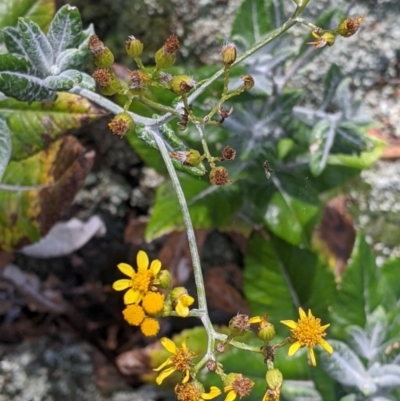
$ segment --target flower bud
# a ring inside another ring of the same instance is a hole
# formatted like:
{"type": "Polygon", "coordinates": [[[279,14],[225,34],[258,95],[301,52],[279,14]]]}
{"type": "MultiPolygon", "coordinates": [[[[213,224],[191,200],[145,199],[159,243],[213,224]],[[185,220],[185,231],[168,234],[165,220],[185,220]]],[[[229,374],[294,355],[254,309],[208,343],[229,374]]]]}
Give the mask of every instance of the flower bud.
{"type": "Polygon", "coordinates": [[[178,95],[182,95],[188,93],[191,89],[195,88],[196,83],[194,79],[186,75],[180,75],[178,76],[174,76],[170,82],[169,85],[171,91],[178,95]]]}
{"type": "Polygon", "coordinates": [[[130,115],[131,114],[125,113],[127,112],[123,112],[118,114],[112,119],[108,125],[109,129],[113,132],[113,134],[123,137],[130,129],[134,128],[134,121],[130,115]]]}
{"type": "Polygon", "coordinates": [[[282,385],[283,381],[283,377],[281,372],[277,369],[271,369],[267,371],[266,376],[266,381],[269,389],[274,390],[279,389],[282,385]]]}
{"type": "Polygon", "coordinates": [[[164,269],[159,272],[157,277],[161,288],[166,289],[170,288],[172,282],[172,278],[170,272],[167,270],[164,269]]]}
{"type": "Polygon", "coordinates": [[[228,179],[228,174],[227,170],[223,167],[221,166],[217,166],[219,167],[213,167],[211,170],[209,177],[211,183],[215,185],[223,185],[232,183],[232,181],[228,179]]]}
{"type": "Polygon", "coordinates": [[[241,77],[242,81],[243,80],[244,85],[244,89],[246,90],[250,90],[254,85],[254,79],[253,77],[249,75],[246,75],[241,77]]]}
{"type": "Polygon", "coordinates": [[[97,35],[92,35],[89,39],[88,47],[93,56],[93,59],[96,66],[100,68],[107,68],[111,67],[114,62],[114,55],[108,47],[104,46],[103,42],[99,39],[97,35]]]}
{"type": "Polygon", "coordinates": [[[235,62],[237,53],[236,51],[236,47],[233,43],[229,43],[223,47],[222,52],[222,60],[225,66],[229,66],[235,62]]]}
{"type": "Polygon", "coordinates": [[[174,159],[179,160],[183,164],[189,166],[194,167],[198,166],[201,162],[202,158],[200,154],[197,150],[193,149],[189,149],[186,151],[178,151],[170,152],[170,157],[174,159]]]}
{"type": "Polygon", "coordinates": [[[276,333],[275,330],[274,325],[268,322],[267,322],[261,326],[261,324],[258,332],[258,336],[261,340],[265,342],[269,342],[274,338],[276,333]]]}
{"type": "Polygon", "coordinates": [[[170,316],[172,311],[172,306],[170,302],[164,302],[163,309],[161,316],[166,317],[170,316]]]}
{"type": "Polygon", "coordinates": [[[341,22],[335,32],[341,36],[346,37],[350,37],[356,33],[360,26],[360,22],[361,23],[365,17],[361,16],[357,18],[348,18],[341,22]]]}
{"type": "Polygon", "coordinates": [[[186,295],[187,293],[187,292],[186,288],[182,287],[176,287],[171,291],[170,295],[172,303],[173,302],[179,299],[182,295],[186,295]]]}
{"type": "Polygon", "coordinates": [[[125,43],[125,48],[128,55],[133,58],[139,57],[142,54],[143,50],[143,43],[139,40],[137,39],[133,36],[129,36],[125,43]]]}
{"type": "Polygon", "coordinates": [[[324,33],[323,33],[321,37],[321,38],[328,46],[332,46],[335,42],[335,36],[332,32],[328,31],[324,33]]]}
{"type": "Polygon", "coordinates": [[[156,52],[155,57],[156,67],[159,69],[168,68],[173,66],[176,60],[176,54],[180,46],[179,41],[176,35],[170,35],[167,39],[162,48],[161,48],[156,52]]]}

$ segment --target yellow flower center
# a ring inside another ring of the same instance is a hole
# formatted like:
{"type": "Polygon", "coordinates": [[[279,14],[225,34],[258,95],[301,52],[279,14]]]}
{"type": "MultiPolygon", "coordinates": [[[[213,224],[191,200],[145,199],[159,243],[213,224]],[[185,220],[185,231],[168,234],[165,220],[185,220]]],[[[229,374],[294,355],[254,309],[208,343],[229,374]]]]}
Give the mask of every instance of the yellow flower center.
{"type": "Polygon", "coordinates": [[[140,292],[145,293],[149,290],[151,283],[152,285],[153,276],[152,272],[147,270],[147,271],[138,271],[132,279],[132,288],[140,292]]]}
{"type": "Polygon", "coordinates": [[[142,332],[145,336],[149,337],[157,335],[160,329],[160,327],[159,322],[155,319],[146,317],[140,326],[140,328],[142,332]]]}
{"type": "Polygon", "coordinates": [[[180,385],[175,386],[175,392],[178,401],[199,401],[201,398],[201,391],[194,385],[190,383],[186,384],[180,385]]]}
{"type": "Polygon", "coordinates": [[[142,305],[147,314],[151,315],[155,315],[162,311],[164,306],[164,295],[158,292],[148,292],[144,297],[142,301],[142,305]]]}
{"type": "Polygon", "coordinates": [[[125,320],[131,325],[136,326],[140,325],[145,317],[145,314],[143,309],[141,306],[134,304],[130,305],[128,305],[123,311],[123,315],[125,320]]]}
{"type": "Polygon", "coordinates": [[[317,345],[321,342],[322,337],[326,336],[326,333],[323,332],[325,328],[322,328],[320,323],[321,321],[320,319],[313,316],[307,316],[298,320],[296,328],[292,329],[292,335],[302,346],[313,347],[317,345]]]}
{"type": "Polygon", "coordinates": [[[185,372],[190,368],[194,354],[194,353],[185,348],[181,347],[183,348],[177,348],[175,353],[173,354],[171,358],[174,369],[181,372],[185,372]]]}

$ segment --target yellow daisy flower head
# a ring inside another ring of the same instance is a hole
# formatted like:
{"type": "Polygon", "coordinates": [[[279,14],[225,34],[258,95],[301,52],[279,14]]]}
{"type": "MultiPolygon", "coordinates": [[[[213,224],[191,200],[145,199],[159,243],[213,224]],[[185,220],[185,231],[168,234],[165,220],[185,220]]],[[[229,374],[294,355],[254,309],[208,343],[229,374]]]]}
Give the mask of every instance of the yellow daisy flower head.
{"type": "Polygon", "coordinates": [[[227,384],[224,388],[224,390],[227,394],[224,401],[234,401],[239,395],[239,398],[249,395],[255,383],[249,378],[245,377],[241,374],[232,373],[227,376],[227,384]]]}
{"type": "Polygon", "coordinates": [[[165,349],[172,354],[168,359],[157,368],[154,369],[154,371],[161,371],[156,380],[157,384],[161,385],[162,381],[176,371],[180,371],[183,375],[182,383],[184,384],[188,382],[190,377],[190,371],[192,364],[194,353],[187,348],[186,341],[182,341],[182,345],[179,349],[173,341],[168,338],[164,337],[160,340],[165,349]],[[168,365],[172,365],[168,367],[168,365]]]}
{"type": "Polygon", "coordinates": [[[160,329],[160,325],[157,319],[151,318],[146,316],[140,325],[140,328],[142,332],[146,337],[150,337],[155,336],[157,335],[160,329]]]}
{"type": "Polygon", "coordinates": [[[175,287],[171,292],[171,299],[175,306],[174,308],[177,314],[182,317],[187,317],[189,314],[189,306],[191,306],[194,302],[194,298],[189,295],[188,294],[186,288],[182,287],[175,287]]]}
{"type": "Polygon", "coordinates": [[[325,351],[332,355],[333,351],[333,348],[327,341],[322,338],[326,336],[325,330],[331,325],[327,324],[321,327],[321,320],[313,316],[311,310],[308,310],[308,316],[301,307],[299,309],[299,315],[300,317],[297,322],[290,320],[282,320],[281,323],[287,326],[291,329],[291,337],[295,340],[288,350],[288,355],[291,356],[295,354],[301,347],[307,347],[312,365],[316,367],[316,361],[313,348],[317,345],[321,345],[325,351]]]}
{"type": "Polygon", "coordinates": [[[112,288],[117,291],[128,290],[124,295],[124,304],[132,304],[139,303],[147,292],[151,290],[153,283],[161,269],[161,263],[158,259],[153,260],[150,265],[148,255],[142,250],[137,253],[137,272],[129,264],[123,263],[118,264],[118,269],[124,274],[130,278],[128,279],[121,279],[114,282],[112,288]]]}
{"type": "Polygon", "coordinates": [[[195,401],[210,400],[216,397],[221,394],[221,390],[215,386],[211,386],[208,393],[204,392],[204,388],[200,383],[194,382],[190,382],[183,384],[178,384],[175,388],[175,393],[178,401],[195,401]]]}

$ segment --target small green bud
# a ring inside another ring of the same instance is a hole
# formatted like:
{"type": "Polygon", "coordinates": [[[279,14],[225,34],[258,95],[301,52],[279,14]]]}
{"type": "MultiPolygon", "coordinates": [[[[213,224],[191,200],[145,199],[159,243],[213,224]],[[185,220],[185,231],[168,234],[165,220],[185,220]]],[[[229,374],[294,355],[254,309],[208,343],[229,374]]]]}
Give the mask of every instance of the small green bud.
{"type": "Polygon", "coordinates": [[[161,316],[162,316],[166,317],[171,315],[172,309],[171,303],[169,302],[164,302],[163,310],[161,316]]]}
{"type": "Polygon", "coordinates": [[[170,288],[172,282],[172,278],[170,272],[167,270],[164,269],[160,271],[158,275],[159,284],[161,288],[166,289],[170,288]]]}
{"type": "Polygon", "coordinates": [[[195,87],[196,83],[194,79],[186,75],[180,75],[178,76],[174,76],[170,82],[169,85],[171,91],[178,95],[182,95],[188,93],[189,91],[195,87]]]}
{"type": "Polygon", "coordinates": [[[274,338],[276,333],[275,330],[274,325],[268,322],[263,323],[265,324],[260,324],[260,328],[258,332],[258,336],[261,340],[265,342],[269,342],[274,338]]]}
{"type": "Polygon", "coordinates": [[[123,112],[118,114],[112,119],[108,125],[109,129],[113,132],[113,134],[123,137],[129,130],[134,128],[134,121],[130,115],[131,114],[125,113],[127,112],[123,112]]]}
{"type": "Polygon", "coordinates": [[[362,21],[363,21],[364,17],[360,16],[361,17],[353,18],[348,18],[342,21],[339,25],[335,32],[341,36],[346,37],[350,37],[354,35],[358,30],[362,21]]]}
{"type": "Polygon", "coordinates": [[[237,53],[235,45],[232,43],[227,43],[229,44],[225,45],[222,51],[222,60],[225,66],[229,66],[235,62],[237,53]]]}
{"type": "Polygon", "coordinates": [[[125,43],[126,52],[130,57],[134,58],[138,57],[142,54],[143,50],[143,43],[139,40],[137,39],[133,36],[129,36],[125,43]]]}
{"type": "Polygon", "coordinates": [[[325,41],[328,46],[332,46],[335,42],[335,36],[332,32],[328,31],[324,33],[323,34],[321,37],[322,40],[325,41]]]}
{"type": "Polygon", "coordinates": [[[182,287],[176,287],[171,291],[170,296],[172,302],[173,302],[179,299],[182,295],[186,295],[187,293],[187,292],[186,288],[182,287]]]}
{"type": "Polygon", "coordinates": [[[189,149],[186,151],[178,151],[170,152],[170,157],[174,159],[178,160],[183,164],[188,166],[195,167],[199,165],[203,159],[198,151],[194,149],[189,149]]]}
{"type": "Polygon", "coordinates": [[[271,369],[267,371],[266,376],[266,381],[269,389],[274,390],[279,389],[282,385],[283,381],[283,377],[281,372],[277,369],[271,369]]]}

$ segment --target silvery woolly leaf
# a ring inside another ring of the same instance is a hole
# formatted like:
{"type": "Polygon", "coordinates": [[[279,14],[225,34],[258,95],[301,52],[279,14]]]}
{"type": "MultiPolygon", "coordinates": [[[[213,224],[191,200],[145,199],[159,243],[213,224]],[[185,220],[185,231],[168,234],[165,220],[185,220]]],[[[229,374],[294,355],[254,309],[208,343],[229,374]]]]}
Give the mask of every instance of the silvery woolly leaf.
{"type": "Polygon", "coordinates": [[[4,172],[7,166],[11,156],[11,152],[12,148],[10,131],[8,127],[7,122],[2,118],[0,118],[0,183],[4,172]]]}
{"type": "Polygon", "coordinates": [[[375,383],[381,388],[400,388],[400,365],[389,364],[383,365],[378,364],[374,364],[368,371],[368,373],[371,377],[374,383],[375,383]]]}

